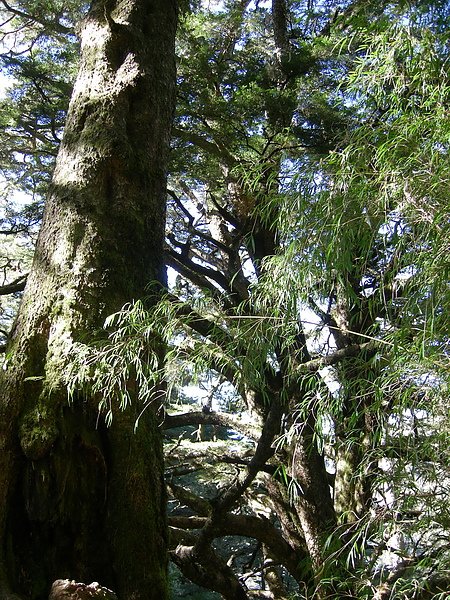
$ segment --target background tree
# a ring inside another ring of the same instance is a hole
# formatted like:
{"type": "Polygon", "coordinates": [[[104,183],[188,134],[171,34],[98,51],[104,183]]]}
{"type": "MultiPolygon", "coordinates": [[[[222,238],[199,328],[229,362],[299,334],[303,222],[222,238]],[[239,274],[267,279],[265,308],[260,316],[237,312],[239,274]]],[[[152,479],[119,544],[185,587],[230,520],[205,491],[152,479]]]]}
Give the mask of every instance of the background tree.
{"type": "MultiPolygon", "coordinates": [[[[134,432],[137,406],[124,407],[108,430],[97,424],[98,397],[78,395],[68,406],[65,372],[72,344],[98,329],[105,316],[139,295],[150,281],[164,282],[162,259],[164,227],[166,162],[173,102],[176,2],[93,2],[80,27],[81,57],[56,166],[50,185],[32,267],[8,347],[2,377],[1,395],[0,596],[5,599],[15,597],[13,591],[30,598],[46,598],[52,580],[63,577],[101,581],[128,598],[163,598],[167,596],[165,494],[162,476],[162,449],[157,416],[160,398],[154,401],[134,432]]],[[[10,16],[9,21],[29,19],[42,28],[39,49],[16,61],[21,72],[37,70],[29,76],[44,106],[28,109],[37,116],[29,123],[27,113],[21,116],[18,138],[35,147],[10,148],[24,157],[24,185],[31,185],[34,175],[60,125],[57,103],[40,84],[46,64],[47,27],[64,35],[71,32],[64,24],[66,9],[54,5],[42,14],[33,4],[13,9],[3,3],[10,16]],[[26,162],[29,155],[34,169],[26,162]]],[[[134,387],[136,375],[131,372],[127,386],[134,387]]],[[[58,95],[58,79],[50,88],[58,95]]],[[[26,85],[18,99],[25,101],[26,85]]]]}
{"type": "Polygon", "coordinates": [[[1,167],[2,192],[1,199],[1,252],[2,270],[0,316],[2,322],[1,343],[5,342],[17,304],[17,298],[12,302],[11,294],[17,295],[24,290],[26,275],[29,270],[38,227],[42,216],[43,204],[61,137],[66,112],[77,67],[78,39],[74,32],[76,22],[81,18],[80,5],[49,3],[38,5],[27,3],[11,6],[7,3],[0,5],[2,50],[1,59],[2,75],[9,76],[4,80],[13,86],[3,93],[0,105],[1,167]]]}
{"type": "MultiPolygon", "coordinates": [[[[169,236],[168,263],[179,272],[178,290],[189,305],[165,307],[172,326],[164,333],[178,333],[175,355],[192,363],[187,372],[209,367],[232,385],[263,430],[253,458],[233,458],[241,467],[240,483],[215,498],[208,512],[173,486],[171,490],[201,516],[209,515],[198,538],[185,537],[189,550],[178,547],[174,558],[190,577],[214,588],[212,571],[207,581],[191,568],[196,559],[205,570],[204,543],[227,532],[226,519],[253,509],[247,496],[264,495],[275,525],[298,562],[288,567],[305,593],[320,596],[392,594],[427,586],[438,595],[447,585],[431,574],[435,568],[445,578],[447,511],[429,503],[429,485],[436,499],[444,497],[447,445],[438,431],[444,424],[447,372],[445,368],[448,322],[443,307],[448,301],[448,264],[439,260],[439,277],[427,278],[429,260],[444,256],[448,232],[444,223],[448,157],[448,129],[443,113],[448,105],[444,24],[449,8],[440,3],[368,7],[357,3],[329,6],[275,3],[270,7],[231,3],[221,14],[194,14],[185,35],[181,30],[180,103],[175,157],[189,165],[170,197],[174,220],[169,236]],[[383,530],[404,538],[388,560],[383,530]],[[252,479],[258,469],[272,474],[256,481],[252,479]],[[437,208],[433,218],[424,211],[424,204],[437,208]],[[432,453],[434,467],[431,485],[428,466],[432,453]],[[421,531],[433,532],[424,547],[421,531]],[[407,475],[413,464],[418,478],[407,475]],[[409,185],[421,191],[408,196],[409,185]]],[[[187,415],[167,422],[187,422],[187,415]]],[[[278,562],[288,564],[278,549],[278,562]]]]}

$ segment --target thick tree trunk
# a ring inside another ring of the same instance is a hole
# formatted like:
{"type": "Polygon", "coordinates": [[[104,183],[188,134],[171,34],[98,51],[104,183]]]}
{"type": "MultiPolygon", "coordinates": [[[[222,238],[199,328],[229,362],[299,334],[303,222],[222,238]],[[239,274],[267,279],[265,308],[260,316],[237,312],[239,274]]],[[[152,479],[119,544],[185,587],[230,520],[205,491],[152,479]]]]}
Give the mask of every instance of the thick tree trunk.
{"type": "Polygon", "coordinates": [[[312,411],[308,418],[301,426],[301,432],[290,448],[290,473],[298,488],[293,501],[293,505],[298,517],[309,554],[317,588],[317,598],[326,597],[332,590],[326,590],[322,580],[324,573],[324,563],[326,556],[326,539],[333,533],[336,523],[331,494],[323,456],[319,452],[316,445],[314,426],[315,416],[312,411]]]}
{"type": "Polygon", "coordinates": [[[165,498],[163,482],[162,449],[155,408],[145,411],[136,434],[133,430],[138,406],[129,407],[123,414],[117,408],[110,430],[97,423],[97,399],[81,396],[68,406],[65,377],[68,354],[73,344],[98,329],[105,317],[128,301],[142,295],[148,282],[164,280],[162,260],[165,206],[165,174],[174,89],[174,39],[176,24],[176,0],[95,0],[81,28],[81,62],[31,272],[8,352],[8,360],[0,388],[0,599],[14,598],[10,589],[29,599],[47,598],[52,580],[66,578],[99,582],[115,590],[121,599],[167,598],[165,498]]]}

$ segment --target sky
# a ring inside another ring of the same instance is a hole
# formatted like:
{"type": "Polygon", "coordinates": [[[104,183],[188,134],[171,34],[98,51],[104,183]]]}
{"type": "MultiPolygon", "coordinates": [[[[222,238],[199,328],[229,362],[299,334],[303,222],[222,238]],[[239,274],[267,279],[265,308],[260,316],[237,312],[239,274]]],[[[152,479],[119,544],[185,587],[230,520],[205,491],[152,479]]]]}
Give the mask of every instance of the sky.
{"type": "MultiPolygon", "coordinates": [[[[223,10],[224,3],[223,0],[202,0],[203,7],[208,8],[213,11],[218,12],[223,10]]],[[[266,8],[270,6],[272,0],[260,0],[258,5],[262,8],[266,8]]],[[[248,9],[253,9],[255,3],[251,2],[248,9]]]]}
{"type": "Polygon", "coordinates": [[[4,98],[5,90],[10,83],[11,83],[11,79],[5,75],[5,74],[0,71],[0,98],[4,98]]]}

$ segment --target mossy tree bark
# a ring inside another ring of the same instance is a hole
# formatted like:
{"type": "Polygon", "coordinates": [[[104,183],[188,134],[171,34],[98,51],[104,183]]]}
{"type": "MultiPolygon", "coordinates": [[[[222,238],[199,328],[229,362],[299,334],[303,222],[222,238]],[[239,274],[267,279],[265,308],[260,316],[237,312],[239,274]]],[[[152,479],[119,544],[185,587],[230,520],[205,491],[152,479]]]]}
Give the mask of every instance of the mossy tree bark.
{"type": "Polygon", "coordinates": [[[88,582],[96,580],[115,590],[121,599],[166,598],[166,532],[162,448],[155,408],[145,411],[134,434],[135,406],[115,413],[111,429],[97,424],[97,399],[82,396],[68,406],[64,373],[72,344],[98,329],[105,317],[132,299],[143,295],[147,283],[164,279],[163,252],[165,209],[165,174],[174,93],[174,40],[177,16],[176,0],[95,0],[81,26],[81,60],[33,264],[8,351],[8,360],[0,387],[0,598],[47,598],[52,580],[66,577],[88,582]]]}

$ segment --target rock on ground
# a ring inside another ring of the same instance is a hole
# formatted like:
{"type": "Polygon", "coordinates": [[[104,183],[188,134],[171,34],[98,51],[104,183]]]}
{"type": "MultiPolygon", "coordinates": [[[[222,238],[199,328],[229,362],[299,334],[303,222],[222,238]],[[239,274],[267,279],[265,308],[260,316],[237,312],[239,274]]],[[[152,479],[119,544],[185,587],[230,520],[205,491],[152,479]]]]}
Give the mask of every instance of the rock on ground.
{"type": "Polygon", "coordinates": [[[53,583],[50,594],[49,600],[89,600],[93,599],[110,600],[117,600],[116,595],[110,590],[101,586],[96,581],[88,585],[65,579],[67,580],[57,580],[53,583]]]}

